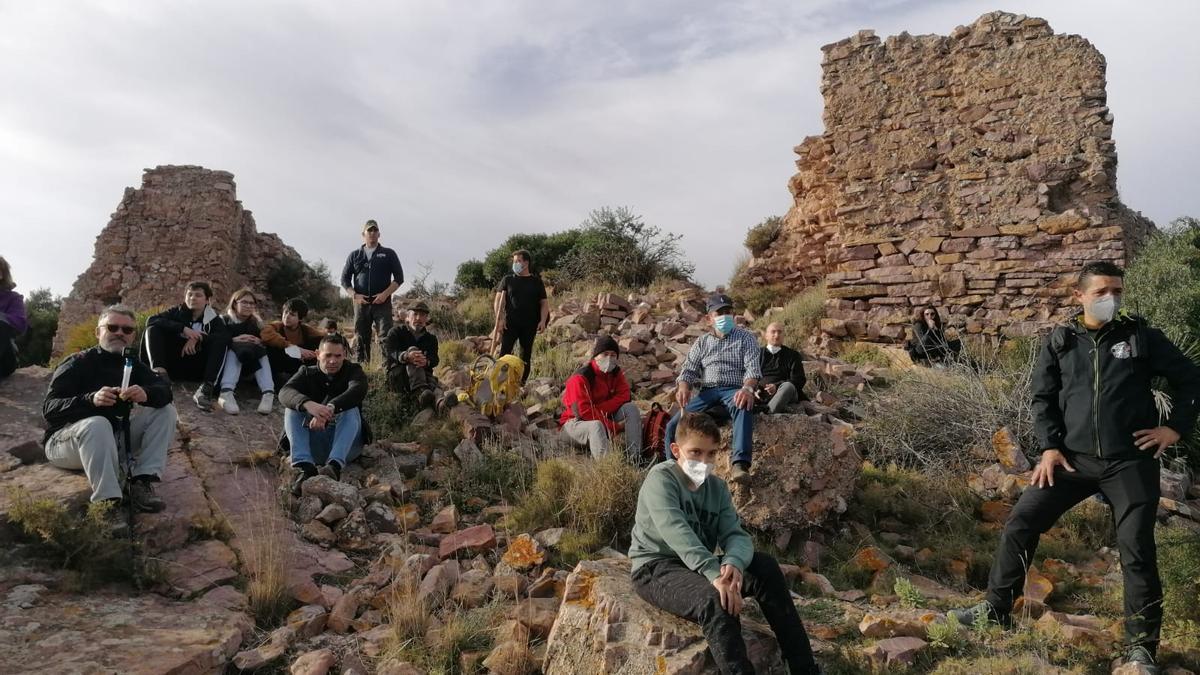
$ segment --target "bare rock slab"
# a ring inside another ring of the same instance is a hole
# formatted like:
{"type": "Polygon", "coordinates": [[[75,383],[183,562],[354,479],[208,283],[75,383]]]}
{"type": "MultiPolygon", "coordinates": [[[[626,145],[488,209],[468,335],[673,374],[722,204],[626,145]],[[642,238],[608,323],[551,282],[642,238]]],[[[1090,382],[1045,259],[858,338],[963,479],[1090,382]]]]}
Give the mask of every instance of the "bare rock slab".
{"type": "MultiPolygon", "coordinates": [[[[651,606],[637,596],[632,587],[629,560],[599,560],[580,562],[567,579],[565,595],[547,642],[543,672],[576,674],[619,673],[626,675],[704,675],[718,673],[699,627],[651,606]]],[[[769,628],[747,617],[742,617],[743,633],[749,653],[758,674],[783,675],[788,671],[781,661],[778,646],[769,628]]]]}

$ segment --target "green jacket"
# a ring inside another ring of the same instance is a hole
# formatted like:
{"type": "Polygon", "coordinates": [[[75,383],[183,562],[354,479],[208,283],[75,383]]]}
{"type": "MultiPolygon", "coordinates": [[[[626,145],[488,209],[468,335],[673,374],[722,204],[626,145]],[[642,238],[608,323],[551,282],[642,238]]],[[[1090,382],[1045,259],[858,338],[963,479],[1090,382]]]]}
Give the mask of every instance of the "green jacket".
{"type": "Polygon", "coordinates": [[[719,576],[721,564],[730,564],[743,572],[753,556],[753,542],[741,526],[726,483],[720,478],[709,476],[698,491],[689,490],[690,481],[674,461],[659,463],[649,471],[640,489],[629,554],[634,571],[649,561],[665,558],[678,558],[689,568],[714,581],[719,576]],[[724,556],[714,554],[719,545],[724,556]]]}

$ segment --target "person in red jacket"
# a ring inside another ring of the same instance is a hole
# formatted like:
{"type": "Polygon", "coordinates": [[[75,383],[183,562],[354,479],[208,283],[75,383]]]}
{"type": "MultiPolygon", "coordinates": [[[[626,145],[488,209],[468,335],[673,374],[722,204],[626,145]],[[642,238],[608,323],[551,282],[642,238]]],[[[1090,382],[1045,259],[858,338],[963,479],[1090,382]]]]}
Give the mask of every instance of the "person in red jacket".
{"type": "Polygon", "coordinates": [[[630,387],[623,373],[618,366],[619,346],[610,336],[600,336],[593,350],[593,357],[567,380],[563,397],[564,411],[560,423],[563,434],[576,444],[587,446],[595,459],[610,451],[612,437],[624,430],[626,457],[634,458],[640,457],[642,436],[640,411],[631,401],[630,387]]]}

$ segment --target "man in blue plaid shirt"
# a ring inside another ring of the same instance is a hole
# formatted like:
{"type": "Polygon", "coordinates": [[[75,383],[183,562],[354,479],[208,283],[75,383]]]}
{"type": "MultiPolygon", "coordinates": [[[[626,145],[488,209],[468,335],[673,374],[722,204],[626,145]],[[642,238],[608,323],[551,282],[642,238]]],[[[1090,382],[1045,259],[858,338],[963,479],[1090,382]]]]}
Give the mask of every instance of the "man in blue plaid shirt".
{"type": "MultiPolygon", "coordinates": [[[[677,382],[676,400],[682,411],[699,412],[723,405],[728,411],[733,423],[731,481],[741,483],[748,479],[751,461],[754,393],[761,375],[760,350],[757,338],[750,331],[736,326],[731,298],[718,292],[707,299],[705,320],[711,330],[699,337],[691,348],[677,382]]],[[[681,412],[677,412],[668,423],[665,434],[665,448],[669,454],[681,412]]]]}

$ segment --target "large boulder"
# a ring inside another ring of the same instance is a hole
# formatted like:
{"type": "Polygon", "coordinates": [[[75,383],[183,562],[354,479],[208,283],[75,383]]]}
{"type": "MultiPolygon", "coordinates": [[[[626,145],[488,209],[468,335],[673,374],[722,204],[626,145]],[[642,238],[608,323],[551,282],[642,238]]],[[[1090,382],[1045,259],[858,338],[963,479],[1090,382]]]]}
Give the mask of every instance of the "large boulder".
{"type": "Polygon", "coordinates": [[[26,464],[45,459],[41,447],[45,426],[41,411],[51,373],[48,369],[38,366],[30,366],[16,370],[11,376],[0,381],[0,450],[4,454],[2,466],[7,464],[10,456],[26,464]]]}
{"type": "MultiPolygon", "coordinates": [[[[569,673],[583,675],[602,673],[620,673],[624,675],[700,675],[718,672],[699,627],[648,604],[635,594],[630,576],[630,561],[607,559],[580,562],[567,579],[563,601],[548,638],[543,672],[550,674],[569,673]]],[[[759,674],[781,674],[788,672],[780,659],[778,646],[769,628],[744,613],[742,626],[749,653],[759,674]]],[[[748,610],[754,601],[747,601],[748,610]]]]}
{"type": "MultiPolygon", "coordinates": [[[[749,481],[743,484],[729,483],[734,502],[744,524],[760,531],[781,535],[822,525],[833,515],[844,512],[861,470],[861,459],[853,444],[853,429],[849,424],[825,422],[820,415],[810,417],[802,414],[779,414],[775,415],[756,415],[754,422],[753,460],[749,481]]],[[[717,475],[728,479],[729,469],[730,427],[723,429],[723,448],[715,469],[717,475]]]]}

